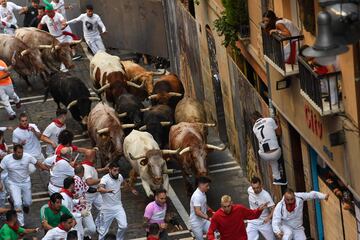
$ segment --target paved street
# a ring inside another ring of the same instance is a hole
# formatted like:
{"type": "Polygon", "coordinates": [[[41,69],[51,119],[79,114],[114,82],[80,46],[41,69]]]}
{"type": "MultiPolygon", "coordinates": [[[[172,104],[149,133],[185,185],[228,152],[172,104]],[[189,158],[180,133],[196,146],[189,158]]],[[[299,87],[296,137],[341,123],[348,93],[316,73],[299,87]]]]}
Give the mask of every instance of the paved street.
{"type": "MultiPolygon", "coordinates": [[[[218,209],[220,197],[224,194],[231,194],[235,202],[247,205],[247,196],[246,191],[248,183],[235,159],[233,159],[228,150],[222,152],[214,152],[209,154],[208,161],[210,176],[213,181],[210,191],[208,193],[208,204],[214,209],[218,209]]],[[[23,107],[16,112],[26,111],[30,117],[30,122],[36,123],[41,130],[44,130],[54,117],[56,108],[56,104],[50,100],[44,103],[42,101],[42,96],[44,93],[44,88],[38,79],[32,79],[35,88],[31,92],[27,91],[25,82],[20,79],[15,79],[16,91],[23,100],[23,107]]],[[[177,212],[181,218],[184,231],[171,233],[171,239],[191,239],[186,225],[189,211],[189,200],[186,194],[185,188],[180,169],[175,162],[168,162],[169,168],[177,169],[174,173],[170,175],[170,182],[171,188],[169,193],[171,201],[169,201],[171,212],[177,212]]],[[[145,236],[142,225],[143,219],[143,211],[146,205],[149,201],[145,196],[141,185],[137,184],[137,188],[140,192],[139,196],[135,196],[128,192],[123,192],[122,198],[128,221],[128,229],[126,239],[140,239],[145,236]]],[[[32,176],[33,203],[30,214],[26,216],[26,225],[30,227],[40,226],[39,213],[39,209],[48,199],[47,192],[48,174],[36,172],[32,176]]],[[[81,129],[78,123],[73,120],[69,113],[67,123],[67,128],[73,131],[76,136],[74,143],[77,145],[90,147],[90,144],[86,136],[81,135],[81,129]]],[[[84,53],[84,58],[76,62],[77,66],[71,72],[82,79],[91,88],[88,68],[89,62],[84,53]]],[[[17,120],[9,121],[3,107],[0,111],[1,126],[17,126],[17,120]]],[[[122,170],[122,174],[127,177],[130,168],[128,163],[123,163],[122,170]]],[[[210,136],[210,143],[216,144],[220,144],[219,140],[210,136]]],[[[11,143],[10,135],[7,131],[6,136],[7,143],[11,143]]],[[[116,226],[113,222],[111,232],[116,233],[116,226]]],[[[122,57],[129,57],[130,55],[125,53],[119,55],[122,57]]],[[[41,237],[41,233],[36,236],[41,237]]]]}

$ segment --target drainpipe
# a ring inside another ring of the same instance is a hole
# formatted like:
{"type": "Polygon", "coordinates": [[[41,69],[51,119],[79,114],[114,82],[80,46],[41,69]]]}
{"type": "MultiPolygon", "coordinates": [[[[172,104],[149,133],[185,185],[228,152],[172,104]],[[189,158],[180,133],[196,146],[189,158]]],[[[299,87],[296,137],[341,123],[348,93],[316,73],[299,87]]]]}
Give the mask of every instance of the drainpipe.
{"type": "Polygon", "coordinates": [[[274,118],[275,116],[275,111],[272,103],[271,94],[271,88],[270,71],[270,67],[268,62],[266,61],[265,60],[266,64],[266,73],[267,79],[268,93],[269,107],[269,111],[270,117],[274,118]]]}

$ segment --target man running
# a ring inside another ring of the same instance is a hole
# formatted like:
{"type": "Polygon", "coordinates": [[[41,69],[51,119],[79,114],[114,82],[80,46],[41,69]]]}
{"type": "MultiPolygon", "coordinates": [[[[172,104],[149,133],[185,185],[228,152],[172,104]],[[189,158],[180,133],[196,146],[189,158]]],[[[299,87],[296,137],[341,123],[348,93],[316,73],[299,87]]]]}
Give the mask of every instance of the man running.
{"type": "Polygon", "coordinates": [[[82,14],[78,17],[67,22],[67,24],[77,23],[78,22],[82,22],[83,24],[83,31],[85,40],[87,44],[91,50],[94,55],[99,51],[104,51],[106,50],[103,43],[101,36],[101,34],[102,34],[106,33],[106,28],[98,14],[94,14],[93,7],[92,5],[87,5],[86,8],[86,13],[82,14]],[[101,33],[99,31],[99,26],[101,30],[101,33]]]}
{"type": "Polygon", "coordinates": [[[32,202],[31,183],[29,168],[30,164],[34,165],[38,168],[42,170],[48,170],[48,168],[41,162],[37,160],[29,154],[25,153],[22,145],[14,145],[14,153],[8,155],[4,157],[0,164],[0,173],[2,170],[6,170],[8,174],[8,178],[7,182],[11,197],[14,203],[14,208],[24,210],[18,214],[18,219],[20,226],[24,226],[24,217],[23,212],[27,213],[29,212],[29,208],[32,202]]]}
{"type": "Polygon", "coordinates": [[[8,210],[6,213],[6,223],[1,227],[0,232],[0,238],[5,240],[9,240],[18,239],[23,235],[25,234],[36,233],[39,231],[39,228],[31,229],[25,229],[22,227],[18,225],[17,218],[17,212],[14,210],[8,210]]]}
{"type": "Polygon", "coordinates": [[[26,7],[19,6],[12,2],[7,2],[7,0],[0,0],[0,17],[1,23],[4,27],[4,33],[7,34],[14,35],[15,31],[18,27],[17,24],[17,20],[14,14],[14,10],[16,10],[20,12],[25,10],[26,7]]]}
{"type": "Polygon", "coordinates": [[[303,209],[304,201],[312,200],[313,199],[328,200],[329,194],[324,194],[320,192],[312,191],[308,193],[299,192],[295,192],[291,189],[287,189],[281,201],[276,205],[273,216],[272,225],[273,231],[277,238],[284,240],[307,240],[304,230],[303,223],[303,209]]]}
{"type": "Polygon", "coordinates": [[[34,18],[36,18],[38,14],[39,0],[32,0],[30,6],[26,7],[22,10],[21,9],[20,14],[24,14],[23,27],[30,27],[30,25],[34,18]]]}
{"type": "Polygon", "coordinates": [[[49,230],[46,234],[42,239],[43,240],[52,240],[63,239],[67,239],[68,233],[71,229],[73,226],[74,219],[73,216],[70,215],[65,213],[66,214],[61,215],[60,219],[60,223],[55,227],[49,230]]]}

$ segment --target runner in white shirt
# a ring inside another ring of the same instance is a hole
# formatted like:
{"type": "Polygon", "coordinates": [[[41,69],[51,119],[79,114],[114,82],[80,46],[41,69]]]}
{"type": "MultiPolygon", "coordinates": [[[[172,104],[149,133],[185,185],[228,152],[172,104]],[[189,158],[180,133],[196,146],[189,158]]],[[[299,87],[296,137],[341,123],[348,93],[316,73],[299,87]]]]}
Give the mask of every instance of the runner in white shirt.
{"type": "Polygon", "coordinates": [[[212,211],[209,207],[208,209],[206,193],[209,190],[211,181],[208,177],[200,177],[197,179],[198,187],[195,191],[191,197],[190,204],[190,215],[189,222],[193,233],[196,240],[203,240],[203,234],[208,232],[210,224],[210,218],[207,214],[208,210],[212,211]]]}
{"type": "Polygon", "coordinates": [[[308,193],[296,192],[296,193],[291,189],[287,189],[282,199],[276,206],[273,215],[272,225],[273,231],[277,238],[284,240],[307,240],[304,230],[303,223],[303,207],[304,201],[315,199],[328,200],[329,194],[324,194],[320,192],[312,191],[308,193]]]}
{"type": "Polygon", "coordinates": [[[259,240],[259,232],[267,240],[276,240],[272,229],[271,221],[275,205],[272,198],[268,192],[262,188],[261,180],[257,177],[253,177],[251,180],[251,186],[248,188],[249,202],[250,209],[258,209],[260,205],[267,203],[267,208],[263,210],[262,214],[258,219],[252,220],[248,220],[247,227],[246,229],[247,233],[248,239],[255,240],[259,240]]]}
{"type": "Polygon", "coordinates": [[[99,240],[103,240],[108,232],[110,226],[113,220],[116,219],[118,227],[116,238],[117,240],[121,240],[125,239],[125,234],[127,227],[127,223],[126,214],[122,205],[121,198],[121,185],[124,180],[122,176],[119,172],[119,166],[116,161],[109,164],[109,173],[102,177],[100,183],[98,187],[98,191],[102,194],[103,200],[103,204],[96,220],[97,230],[99,234],[99,240]]]}
{"type": "Polygon", "coordinates": [[[85,40],[87,44],[91,50],[93,54],[95,54],[99,51],[104,51],[106,50],[104,45],[100,34],[106,33],[106,28],[98,14],[94,14],[92,5],[87,5],[86,8],[86,13],[82,14],[78,17],[67,22],[67,24],[77,23],[78,22],[82,22],[83,24],[83,31],[85,40]],[[101,33],[99,31],[99,26],[101,29],[101,33]]]}
{"type": "Polygon", "coordinates": [[[29,168],[29,164],[34,164],[38,168],[42,170],[48,170],[48,168],[43,164],[30,155],[25,153],[22,145],[14,145],[14,153],[8,155],[4,157],[0,164],[0,172],[5,169],[8,173],[8,185],[11,197],[14,203],[14,209],[22,209],[23,211],[18,213],[18,218],[20,226],[24,226],[24,217],[23,212],[27,213],[29,212],[29,208],[32,202],[31,188],[31,184],[29,168]]]}
{"type": "Polygon", "coordinates": [[[67,19],[66,10],[67,9],[72,9],[72,5],[69,5],[65,6],[65,1],[63,0],[55,0],[51,1],[51,3],[52,7],[53,5],[54,10],[61,14],[65,19],[67,19]]]}
{"type": "Polygon", "coordinates": [[[9,34],[14,35],[16,28],[18,28],[17,25],[17,20],[14,14],[14,10],[20,11],[24,11],[25,9],[25,7],[19,6],[12,2],[7,2],[7,0],[0,0],[0,16],[1,22],[5,24],[4,31],[5,34],[9,34]]]}
{"type": "Polygon", "coordinates": [[[269,163],[271,167],[272,171],[273,179],[273,184],[278,185],[286,185],[287,181],[281,177],[281,174],[279,170],[279,165],[278,161],[281,156],[281,149],[278,142],[277,137],[281,135],[281,126],[276,123],[273,118],[263,118],[259,112],[255,111],[252,115],[253,127],[253,131],[257,138],[259,143],[259,148],[258,152],[261,159],[269,163]]]}
{"type": "Polygon", "coordinates": [[[60,223],[57,227],[50,229],[42,239],[43,240],[62,240],[67,239],[68,232],[70,231],[73,225],[73,217],[67,214],[63,214],[60,218],[60,223]]]}
{"type": "Polygon", "coordinates": [[[55,153],[55,149],[58,144],[58,137],[61,131],[67,128],[65,124],[67,111],[66,109],[58,109],[56,112],[56,116],[57,118],[52,121],[46,128],[43,133],[43,136],[47,137],[52,143],[47,145],[46,152],[47,157],[51,156],[55,153]]]}

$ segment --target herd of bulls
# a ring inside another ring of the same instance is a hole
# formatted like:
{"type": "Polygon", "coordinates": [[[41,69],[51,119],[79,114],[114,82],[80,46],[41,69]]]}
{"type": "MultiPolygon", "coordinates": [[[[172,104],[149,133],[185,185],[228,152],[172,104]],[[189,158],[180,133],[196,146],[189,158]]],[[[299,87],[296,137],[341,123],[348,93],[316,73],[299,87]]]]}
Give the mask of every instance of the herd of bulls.
{"type": "Polygon", "coordinates": [[[90,60],[90,74],[93,84],[93,88],[98,97],[92,97],[86,85],[78,78],[70,74],[57,71],[59,64],[63,63],[68,69],[74,66],[71,59],[71,45],[79,43],[60,43],[48,33],[34,28],[21,28],[16,31],[15,37],[0,34],[0,56],[7,62],[11,62],[11,57],[15,54],[16,62],[15,69],[27,82],[31,86],[27,79],[30,74],[39,73],[43,76],[46,86],[45,101],[50,93],[60,109],[60,103],[66,106],[76,121],[87,131],[93,146],[96,146],[103,165],[113,160],[128,161],[132,167],[130,174],[130,182],[132,185],[139,175],[147,196],[153,195],[152,191],[161,187],[168,189],[169,184],[168,171],[166,161],[173,158],[177,160],[182,169],[189,193],[192,188],[191,176],[202,176],[208,174],[206,161],[207,153],[214,150],[222,150],[226,148],[207,144],[207,127],[214,127],[214,123],[207,123],[205,111],[202,105],[194,99],[184,96],[184,87],[177,76],[166,71],[160,72],[152,72],[131,61],[122,61],[118,56],[114,56],[104,52],[99,52],[90,60]],[[100,101],[95,107],[91,109],[92,101],[100,101]]]}

